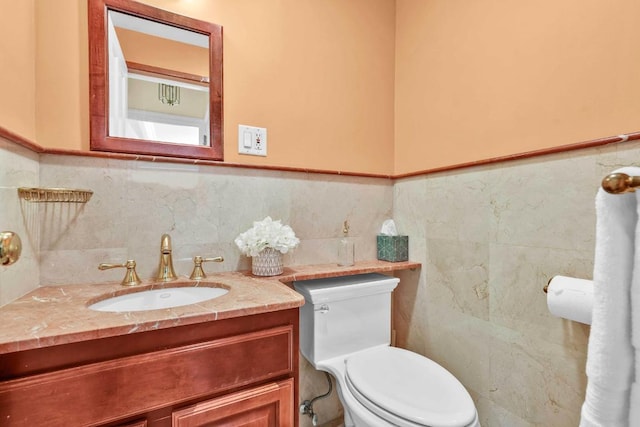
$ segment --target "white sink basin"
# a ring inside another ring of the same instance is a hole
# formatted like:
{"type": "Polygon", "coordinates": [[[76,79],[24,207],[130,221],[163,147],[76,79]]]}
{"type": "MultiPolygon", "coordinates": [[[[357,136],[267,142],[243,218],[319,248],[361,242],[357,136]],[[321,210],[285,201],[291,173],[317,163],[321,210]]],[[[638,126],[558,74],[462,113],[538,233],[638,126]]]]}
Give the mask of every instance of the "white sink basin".
{"type": "Polygon", "coordinates": [[[173,287],[169,288],[146,290],[117,296],[102,300],[90,305],[88,308],[95,311],[112,312],[126,312],[151,310],[171,308],[193,304],[217,298],[228,293],[228,289],[213,287],[173,287]]]}

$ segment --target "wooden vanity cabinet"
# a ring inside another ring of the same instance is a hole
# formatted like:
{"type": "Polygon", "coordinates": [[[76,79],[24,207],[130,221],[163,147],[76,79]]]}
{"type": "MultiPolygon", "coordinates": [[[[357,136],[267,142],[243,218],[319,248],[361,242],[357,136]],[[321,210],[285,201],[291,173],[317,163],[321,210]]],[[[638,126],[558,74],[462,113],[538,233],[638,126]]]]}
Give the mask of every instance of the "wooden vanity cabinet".
{"type": "Polygon", "coordinates": [[[298,308],[280,311],[91,340],[0,355],[0,425],[7,426],[101,426],[116,427],[220,426],[285,427],[298,425],[298,389],[298,308]]]}

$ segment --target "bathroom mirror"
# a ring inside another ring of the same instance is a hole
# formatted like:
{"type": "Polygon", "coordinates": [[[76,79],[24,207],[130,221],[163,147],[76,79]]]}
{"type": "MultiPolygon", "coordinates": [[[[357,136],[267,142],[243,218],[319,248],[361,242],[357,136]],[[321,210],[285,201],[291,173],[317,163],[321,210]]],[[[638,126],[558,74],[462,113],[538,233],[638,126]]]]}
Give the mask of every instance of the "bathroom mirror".
{"type": "Polygon", "coordinates": [[[130,0],[89,0],[90,124],[91,150],[216,160],[223,160],[222,121],[222,26],[190,18],[130,0]]]}

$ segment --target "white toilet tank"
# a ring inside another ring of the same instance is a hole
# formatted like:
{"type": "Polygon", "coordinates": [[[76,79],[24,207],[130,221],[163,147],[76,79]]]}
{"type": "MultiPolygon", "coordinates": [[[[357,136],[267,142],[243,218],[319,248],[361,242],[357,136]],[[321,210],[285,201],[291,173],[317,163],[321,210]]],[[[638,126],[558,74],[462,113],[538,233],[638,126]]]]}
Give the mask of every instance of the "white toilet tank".
{"type": "Polygon", "coordinates": [[[375,346],[389,344],[391,332],[391,293],[399,282],[397,278],[374,273],[294,282],[294,288],[305,297],[305,305],[300,308],[300,349],[304,357],[316,367],[318,362],[375,346]]]}

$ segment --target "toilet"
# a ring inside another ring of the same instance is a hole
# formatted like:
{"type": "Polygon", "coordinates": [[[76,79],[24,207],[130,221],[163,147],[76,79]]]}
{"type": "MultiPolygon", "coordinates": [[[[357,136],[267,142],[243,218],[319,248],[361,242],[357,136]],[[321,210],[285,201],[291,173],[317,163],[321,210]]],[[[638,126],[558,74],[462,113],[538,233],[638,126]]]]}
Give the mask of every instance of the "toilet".
{"type": "Polygon", "coordinates": [[[294,282],[294,288],[304,296],[306,303],[300,308],[300,352],[316,369],[328,372],[336,379],[339,398],[344,408],[345,427],[367,427],[390,426],[413,427],[480,427],[476,409],[469,394],[461,383],[443,367],[422,355],[390,346],[391,294],[400,279],[375,273],[294,282]]]}

